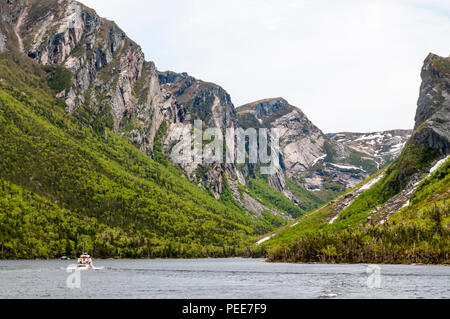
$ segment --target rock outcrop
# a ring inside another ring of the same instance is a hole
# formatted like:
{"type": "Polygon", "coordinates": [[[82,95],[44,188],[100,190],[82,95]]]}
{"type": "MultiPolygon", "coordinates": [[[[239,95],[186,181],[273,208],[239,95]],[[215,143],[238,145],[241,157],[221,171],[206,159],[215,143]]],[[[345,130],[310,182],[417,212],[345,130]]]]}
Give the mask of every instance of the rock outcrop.
{"type": "Polygon", "coordinates": [[[6,49],[6,38],[0,31],[0,53],[4,52],[6,49]]]}
{"type": "Polygon", "coordinates": [[[252,116],[258,121],[257,126],[259,127],[278,128],[280,135],[280,151],[282,155],[284,171],[289,178],[293,177],[304,171],[318,158],[324,155],[323,150],[323,146],[327,138],[315,125],[311,123],[304,113],[299,109],[291,105],[285,100],[281,98],[268,99],[248,104],[238,108],[240,121],[245,127],[245,117],[252,116]]]}
{"type": "Polygon", "coordinates": [[[450,57],[445,58],[430,54],[425,61],[422,71],[422,82],[418,107],[415,120],[416,120],[414,139],[415,142],[424,146],[429,146],[436,150],[442,155],[447,155],[450,151],[450,61],[450,57]]]}
{"type": "Polygon", "coordinates": [[[13,26],[9,32],[16,35],[16,47],[38,63],[44,65],[62,65],[73,73],[73,85],[58,93],[58,97],[65,99],[68,111],[72,113],[87,111],[90,118],[85,119],[87,125],[92,125],[93,121],[102,122],[101,126],[108,126],[116,132],[127,136],[146,153],[151,154],[155,134],[164,118],[175,122],[178,112],[169,93],[160,88],[157,71],[154,63],[145,61],[144,55],[140,47],[126,36],[125,34],[115,23],[99,17],[94,11],[73,0],[36,1],[12,0],[1,6],[2,16],[7,17],[13,26]]]}
{"type": "Polygon", "coordinates": [[[411,131],[392,131],[372,134],[352,133],[325,134],[311,122],[299,108],[291,105],[283,98],[275,98],[258,101],[242,106],[237,109],[239,124],[245,128],[254,127],[278,128],[280,133],[280,148],[282,168],[282,172],[271,184],[290,197],[286,189],[285,177],[293,180],[310,191],[330,194],[329,200],[335,194],[355,186],[392,161],[399,155],[410,135],[411,131]]]}

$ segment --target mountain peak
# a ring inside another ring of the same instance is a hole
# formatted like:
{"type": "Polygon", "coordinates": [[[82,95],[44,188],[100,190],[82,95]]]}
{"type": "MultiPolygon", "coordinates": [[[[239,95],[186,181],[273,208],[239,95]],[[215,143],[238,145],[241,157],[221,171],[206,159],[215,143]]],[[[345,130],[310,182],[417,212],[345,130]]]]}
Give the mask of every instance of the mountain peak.
{"type": "Polygon", "coordinates": [[[272,98],[267,98],[259,100],[249,103],[243,106],[250,105],[255,105],[263,103],[276,103],[289,104],[289,102],[282,97],[276,97],[272,98]]]}
{"type": "Polygon", "coordinates": [[[415,133],[414,139],[418,144],[431,147],[437,150],[443,155],[447,154],[450,150],[450,57],[443,57],[430,53],[424,63],[421,74],[422,78],[422,82],[418,107],[415,120],[416,120],[415,133]]]}
{"type": "Polygon", "coordinates": [[[255,108],[262,105],[272,105],[272,106],[276,105],[283,106],[285,107],[289,105],[289,102],[283,98],[281,97],[278,97],[274,98],[267,98],[259,100],[240,106],[240,108],[246,108],[248,109],[255,108]]]}
{"type": "Polygon", "coordinates": [[[242,113],[250,113],[254,114],[257,119],[261,119],[265,122],[268,118],[272,119],[282,117],[292,112],[297,112],[299,117],[303,117],[305,116],[301,110],[296,107],[292,106],[288,101],[281,97],[276,98],[270,98],[264,99],[249,103],[237,108],[237,112],[242,113]]]}

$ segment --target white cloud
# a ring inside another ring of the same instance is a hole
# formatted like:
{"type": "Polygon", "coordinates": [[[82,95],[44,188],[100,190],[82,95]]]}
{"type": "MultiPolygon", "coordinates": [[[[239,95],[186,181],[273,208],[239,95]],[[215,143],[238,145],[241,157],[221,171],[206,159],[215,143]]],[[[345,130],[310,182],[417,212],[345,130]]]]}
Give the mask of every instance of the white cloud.
{"type": "Polygon", "coordinates": [[[399,128],[412,128],[420,84],[420,69],[429,51],[448,57],[450,38],[450,6],[448,1],[403,0],[395,1],[308,1],[240,0],[218,1],[214,0],[178,1],[154,0],[150,1],[130,0],[126,4],[119,0],[81,0],[85,4],[94,8],[103,16],[115,20],[128,35],[143,47],[147,59],[155,61],[159,69],[187,72],[201,79],[219,84],[229,92],[236,106],[263,98],[283,96],[294,105],[299,106],[324,132],[349,131],[374,131],[399,128]]]}

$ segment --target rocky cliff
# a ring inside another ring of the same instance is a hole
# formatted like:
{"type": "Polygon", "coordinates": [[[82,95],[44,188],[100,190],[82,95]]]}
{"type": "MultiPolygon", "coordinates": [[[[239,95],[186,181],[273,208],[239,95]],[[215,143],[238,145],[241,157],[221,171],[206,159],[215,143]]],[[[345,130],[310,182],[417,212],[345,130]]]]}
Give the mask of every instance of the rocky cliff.
{"type": "Polygon", "coordinates": [[[291,105],[283,98],[275,98],[258,101],[237,108],[237,113],[240,125],[245,128],[252,127],[263,127],[278,128],[280,132],[280,151],[282,159],[282,176],[276,179],[282,181],[272,185],[285,192],[286,183],[283,183],[284,177],[293,180],[303,187],[320,195],[326,200],[330,200],[338,193],[344,190],[355,186],[392,161],[400,154],[411,133],[410,131],[392,131],[369,134],[355,133],[325,134],[311,122],[299,108],[291,105]]]}
{"type": "Polygon", "coordinates": [[[306,116],[300,109],[291,105],[285,100],[280,97],[275,99],[268,99],[248,104],[238,108],[239,121],[243,127],[247,127],[254,123],[257,127],[279,128],[280,134],[280,151],[282,154],[282,165],[288,177],[292,177],[302,172],[312,164],[315,160],[323,155],[323,146],[327,138],[306,116]],[[254,122],[251,122],[253,116],[254,122]]]}
{"type": "Polygon", "coordinates": [[[53,1],[21,0],[10,1],[1,6],[3,16],[8,17],[14,27],[7,30],[10,47],[20,51],[42,65],[62,65],[72,73],[72,83],[58,92],[58,96],[66,101],[68,112],[82,115],[87,125],[108,126],[118,133],[125,134],[145,152],[151,153],[154,137],[164,117],[175,122],[178,118],[179,113],[172,101],[171,95],[161,89],[154,63],[145,61],[141,48],[131,40],[124,33],[115,23],[99,17],[94,11],[73,0],[53,1]]]}
{"type": "Polygon", "coordinates": [[[421,145],[430,146],[438,151],[442,155],[447,155],[450,151],[450,129],[449,125],[450,119],[450,58],[440,57],[431,53],[425,61],[421,74],[422,78],[422,83],[420,91],[420,97],[418,103],[418,107],[415,119],[416,121],[414,139],[415,142],[421,145]]]}
{"type": "MultiPolygon", "coordinates": [[[[208,83],[194,78],[185,73],[177,73],[168,71],[158,73],[158,77],[161,89],[168,93],[172,98],[172,104],[176,105],[179,115],[177,119],[173,121],[168,120],[169,124],[165,134],[164,145],[165,152],[168,153],[173,145],[169,138],[174,130],[181,127],[191,125],[197,120],[201,120],[204,127],[220,128],[223,134],[227,128],[237,128],[237,122],[234,106],[231,101],[231,97],[224,89],[217,85],[212,83],[208,83]]],[[[246,182],[233,164],[209,164],[203,163],[182,164],[183,168],[192,182],[200,182],[199,186],[204,186],[212,191],[218,200],[222,194],[223,182],[223,175],[226,174],[232,185],[246,182]]]]}

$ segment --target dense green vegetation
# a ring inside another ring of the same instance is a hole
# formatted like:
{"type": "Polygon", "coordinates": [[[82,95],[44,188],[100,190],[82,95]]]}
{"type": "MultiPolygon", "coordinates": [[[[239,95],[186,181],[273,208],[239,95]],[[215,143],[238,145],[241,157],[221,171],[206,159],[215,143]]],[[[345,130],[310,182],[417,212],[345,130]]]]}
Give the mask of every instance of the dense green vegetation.
{"type": "Polygon", "coordinates": [[[337,153],[333,146],[330,142],[326,141],[324,144],[324,150],[327,156],[326,157],[324,161],[329,163],[333,163],[336,157],[337,157],[337,153]]]}
{"type": "Polygon", "coordinates": [[[402,154],[392,165],[387,168],[383,178],[371,188],[363,193],[348,207],[341,212],[337,221],[332,225],[337,231],[351,227],[355,227],[366,219],[375,208],[385,203],[391,198],[399,193],[407,184],[412,175],[421,172],[425,173],[427,169],[438,154],[434,150],[417,145],[413,143],[409,143],[405,148],[402,154]]]}
{"type": "Polygon", "coordinates": [[[0,125],[0,161],[1,195],[0,218],[1,258],[53,258],[64,254],[73,257],[79,252],[80,243],[85,242],[91,253],[98,257],[205,257],[234,256],[242,252],[248,244],[260,235],[272,230],[270,223],[252,217],[238,206],[225,200],[217,201],[207,192],[190,183],[173,169],[161,165],[142,153],[125,138],[116,135],[106,127],[100,132],[81,124],[76,117],[66,113],[64,102],[55,100],[49,86],[46,72],[39,66],[18,57],[16,61],[4,55],[0,59],[0,125]]]}
{"type": "Polygon", "coordinates": [[[434,68],[441,74],[438,75],[443,78],[450,75],[450,64],[448,60],[444,59],[433,59],[432,63],[434,68]]]}
{"type": "Polygon", "coordinates": [[[262,214],[264,218],[263,221],[264,221],[269,225],[267,226],[272,226],[281,227],[286,225],[287,224],[287,220],[279,216],[273,214],[267,211],[263,211],[262,214]]]}
{"type": "Polygon", "coordinates": [[[227,206],[234,206],[237,208],[239,207],[238,203],[235,200],[232,194],[230,187],[228,183],[228,180],[225,174],[223,176],[222,188],[222,192],[220,200],[223,203],[227,206]]]}
{"type": "Polygon", "coordinates": [[[419,216],[415,216],[411,219],[404,217],[395,218],[388,224],[380,226],[370,226],[358,229],[351,229],[336,233],[324,233],[320,232],[307,237],[300,237],[294,244],[286,246],[281,245],[270,252],[269,261],[298,262],[345,263],[427,263],[435,264],[442,263],[450,263],[450,233],[448,225],[450,202],[421,212],[419,216]],[[421,218],[421,223],[416,223],[415,218],[421,218]],[[446,225],[443,221],[448,220],[446,225]]]}
{"type": "Polygon", "coordinates": [[[163,151],[163,138],[167,130],[168,125],[166,121],[164,120],[161,125],[155,137],[154,144],[153,155],[153,159],[167,167],[171,166],[169,160],[167,156],[163,151]]]}
{"type": "Polygon", "coordinates": [[[314,193],[301,186],[294,181],[290,179],[286,179],[287,184],[289,189],[300,202],[299,207],[305,212],[309,212],[314,210],[327,202],[329,200],[325,200],[314,193]]]}
{"type": "Polygon", "coordinates": [[[253,113],[247,112],[243,112],[241,113],[237,113],[238,121],[240,126],[244,129],[252,128],[256,128],[256,129],[261,127],[261,123],[258,120],[254,115],[253,113]]]}
{"type": "MultiPolygon", "coordinates": [[[[138,237],[128,235],[118,229],[114,229],[98,222],[96,218],[84,216],[76,216],[69,211],[61,208],[35,194],[0,179],[0,259],[9,258],[29,258],[34,257],[47,258],[64,256],[74,256],[82,250],[83,241],[87,250],[94,251],[101,256],[132,256],[135,248],[141,244],[138,237]]],[[[150,250],[145,253],[152,255],[152,247],[150,240],[141,249],[150,250]]]]}
{"type": "Polygon", "coordinates": [[[354,166],[359,167],[363,169],[367,172],[371,174],[375,174],[378,170],[378,167],[375,161],[369,158],[367,158],[367,155],[363,153],[352,150],[349,155],[347,159],[348,163],[354,166]]]}
{"type": "Polygon", "coordinates": [[[257,179],[251,179],[248,184],[247,191],[251,196],[257,199],[266,206],[270,208],[274,208],[283,212],[295,218],[299,217],[305,213],[301,208],[292,202],[276,189],[270,186],[265,178],[261,177],[257,179]]]}
{"type": "Polygon", "coordinates": [[[44,69],[47,74],[48,85],[54,90],[58,93],[66,89],[69,89],[72,85],[72,74],[70,71],[59,65],[52,65],[50,66],[45,66],[44,69]]]}
{"type": "MultiPolygon", "coordinates": [[[[384,169],[373,176],[369,180],[377,178],[377,182],[368,189],[349,191],[339,198],[297,220],[294,224],[279,231],[268,241],[254,249],[253,255],[268,255],[270,261],[297,262],[366,263],[450,263],[449,253],[450,247],[450,160],[441,166],[438,171],[427,177],[429,169],[436,160],[441,157],[438,151],[430,146],[416,144],[415,134],[420,134],[426,123],[418,126],[398,159],[384,169]],[[415,187],[422,178],[422,183],[415,187]]],[[[432,74],[435,81],[445,80],[448,73],[448,61],[437,58],[432,61],[434,67],[437,71],[432,74]]],[[[355,152],[350,155],[349,160],[351,164],[362,167],[369,172],[376,171],[371,162],[364,161],[363,154],[355,152]]],[[[336,156],[330,144],[325,146],[327,156],[326,161],[332,161],[336,156]]]]}
{"type": "MultiPolygon", "coordinates": [[[[335,215],[339,200],[317,209],[343,191],[340,185],[324,182],[324,192],[309,192],[294,181],[287,180],[288,187],[301,202],[296,205],[271,186],[265,177],[251,178],[247,186],[240,188],[269,208],[294,217],[302,217],[295,226],[286,228],[267,242],[252,251],[247,250],[259,237],[287,224],[286,220],[265,210],[260,216],[247,212],[234,199],[225,175],[223,182],[223,193],[220,200],[185,179],[179,169],[171,165],[162,149],[162,139],[167,129],[167,123],[163,122],[156,135],[153,159],[144,154],[124,137],[114,134],[110,106],[100,104],[96,110],[83,105],[72,114],[67,114],[65,102],[54,98],[55,93],[71,87],[71,75],[66,69],[56,66],[42,67],[24,59],[3,54],[0,58],[0,258],[56,258],[63,255],[74,257],[81,252],[82,245],[96,257],[152,258],[157,257],[220,257],[268,254],[270,261],[310,262],[449,263],[449,191],[450,161],[419,185],[409,206],[382,225],[372,224],[375,209],[403,190],[414,174],[426,172],[438,155],[436,151],[410,142],[398,160],[381,172],[383,178],[341,211],[337,219],[330,225],[330,217],[335,215]]],[[[358,152],[349,157],[353,164],[371,172],[375,169],[358,152]]],[[[205,119],[209,117],[200,100],[191,102],[205,119]]],[[[325,147],[330,162],[337,156],[331,144],[325,147]]],[[[131,118],[125,125],[133,128],[135,124],[131,118]]],[[[249,167],[250,176],[254,176],[253,167],[249,167]]]]}

